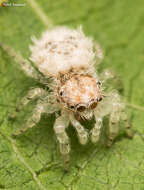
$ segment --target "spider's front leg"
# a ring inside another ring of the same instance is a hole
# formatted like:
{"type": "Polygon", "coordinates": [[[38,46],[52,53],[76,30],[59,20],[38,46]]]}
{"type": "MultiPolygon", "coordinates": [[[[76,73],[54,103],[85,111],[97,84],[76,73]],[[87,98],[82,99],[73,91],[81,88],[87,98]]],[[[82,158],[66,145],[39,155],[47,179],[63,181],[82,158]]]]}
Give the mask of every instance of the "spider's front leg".
{"type": "Polygon", "coordinates": [[[127,136],[130,138],[132,138],[134,134],[131,128],[131,123],[130,125],[127,113],[123,110],[121,113],[121,120],[123,121],[127,136]]]}
{"type": "Polygon", "coordinates": [[[119,122],[121,114],[121,112],[124,107],[124,102],[123,104],[120,100],[120,97],[117,92],[112,92],[111,95],[111,100],[110,99],[107,101],[111,101],[111,103],[110,105],[109,103],[110,109],[109,107],[110,111],[109,127],[109,132],[107,146],[111,146],[113,142],[113,141],[118,133],[119,129],[119,122]]]}
{"type": "Polygon", "coordinates": [[[119,130],[119,125],[120,115],[120,111],[116,109],[115,109],[111,112],[110,116],[109,125],[109,132],[107,145],[108,147],[112,145],[113,141],[117,135],[119,130]]]}
{"type": "Polygon", "coordinates": [[[44,89],[40,88],[36,88],[29,90],[26,96],[23,97],[21,101],[16,107],[16,111],[18,112],[22,110],[24,106],[30,102],[32,100],[40,96],[42,96],[46,94],[46,91],[44,89]]]}
{"type": "Polygon", "coordinates": [[[113,88],[115,88],[121,93],[123,93],[123,84],[119,76],[117,76],[117,74],[113,71],[109,69],[105,69],[100,75],[100,79],[107,89],[107,87],[108,87],[111,82],[113,86],[113,88]]]}
{"type": "Polygon", "coordinates": [[[69,162],[69,158],[70,148],[69,139],[66,133],[65,129],[68,127],[69,121],[68,115],[63,113],[61,116],[56,119],[54,126],[54,131],[56,135],[58,142],[59,142],[60,152],[63,158],[64,164],[64,168],[67,169],[69,162]]]}
{"type": "Polygon", "coordinates": [[[17,136],[23,133],[28,130],[28,129],[33,127],[40,121],[41,115],[42,113],[46,112],[46,104],[44,104],[40,101],[39,101],[36,106],[31,117],[27,120],[26,124],[24,124],[24,126],[19,130],[15,132],[12,136],[16,137],[17,136]]]}
{"type": "Polygon", "coordinates": [[[11,114],[9,116],[10,119],[12,119],[16,117],[16,112],[18,112],[22,110],[26,104],[27,104],[32,100],[40,96],[42,96],[46,94],[46,91],[44,89],[40,88],[37,88],[29,90],[26,96],[24,96],[20,102],[16,107],[15,111],[11,114]]]}

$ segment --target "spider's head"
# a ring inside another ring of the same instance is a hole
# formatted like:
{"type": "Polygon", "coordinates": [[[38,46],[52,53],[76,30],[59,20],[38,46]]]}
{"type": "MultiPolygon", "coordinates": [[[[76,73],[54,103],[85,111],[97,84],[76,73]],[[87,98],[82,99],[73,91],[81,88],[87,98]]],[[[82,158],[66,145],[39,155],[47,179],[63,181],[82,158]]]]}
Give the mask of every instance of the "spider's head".
{"type": "Polygon", "coordinates": [[[81,75],[75,74],[60,87],[58,91],[59,100],[67,105],[68,109],[72,110],[73,112],[77,112],[81,115],[82,115],[86,112],[88,113],[92,112],[93,108],[94,110],[98,104],[102,99],[102,92],[101,85],[100,81],[95,81],[97,80],[93,77],[88,75],[81,75]]]}

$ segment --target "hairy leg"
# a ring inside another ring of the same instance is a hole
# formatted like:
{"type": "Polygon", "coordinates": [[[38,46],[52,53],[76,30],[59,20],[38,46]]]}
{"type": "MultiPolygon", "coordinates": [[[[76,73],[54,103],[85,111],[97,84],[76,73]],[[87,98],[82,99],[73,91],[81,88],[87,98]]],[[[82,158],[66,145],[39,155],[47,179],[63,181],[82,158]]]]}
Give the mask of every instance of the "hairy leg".
{"type": "Polygon", "coordinates": [[[42,75],[35,70],[32,66],[28,60],[24,59],[21,55],[16,52],[15,51],[15,50],[8,46],[4,44],[0,43],[0,47],[5,51],[6,51],[8,55],[14,59],[16,63],[18,63],[21,68],[25,73],[26,75],[35,79],[42,83],[44,83],[45,82],[42,75]]]}
{"type": "Polygon", "coordinates": [[[117,92],[123,93],[124,88],[123,85],[123,84],[119,76],[117,76],[117,74],[111,70],[109,69],[105,69],[100,75],[100,80],[103,81],[101,82],[105,84],[105,87],[109,87],[111,83],[113,87],[113,89],[115,88],[119,91],[117,92]]]}
{"type": "Polygon", "coordinates": [[[65,130],[68,126],[69,122],[68,117],[64,115],[63,115],[59,117],[58,117],[55,122],[54,127],[54,131],[56,135],[58,142],[59,142],[60,152],[63,158],[64,163],[64,167],[66,170],[69,163],[69,158],[70,148],[69,139],[67,135],[65,130]]]}
{"type": "Polygon", "coordinates": [[[103,58],[103,52],[99,44],[97,43],[96,42],[94,48],[96,55],[96,64],[100,64],[103,58]]]}
{"type": "Polygon", "coordinates": [[[30,101],[38,97],[46,94],[46,91],[44,89],[40,88],[35,88],[30,90],[29,90],[26,96],[24,96],[19,104],[16,109],[16,111],[21,111],[19,110],[23,109],[24,106],[30,102],[28,101],[30,101]]]}
{"type": "Polygon", "coordinates": [[[107,146],[111,146],[113,142],[113,141],[118,133],[119,129],[119,125],[120,115],[120,111],[118,110],[113,110],[110,115],[109,126],[109,134],[108,139],[107,146]]]}
{"type": "Polygon", "coordinates": [[[114,90],[110,91],[112,92],[107,93],[105,98],[104,98],[102,102],[99,103],[95,112],[95,117],[98,116],[105,117],[103,116],[110,115],[109,120],[109,129],[108,127],[109,132],[108,137],[108,141],[107,146],[111,146],[112,143],[118,132],[119,128],[119,123],[121,112],[125,107],[124,103],[122,103],[119,94],[114,90]]]}
{"type": "Polygon", "coordinates": [[[110,71],[112,70],[106,69],[100,74],[100,76],[101,80],[105,82],[108,80],[116,77],[114,73],[115,72],[110,71]]]}
{"type": "Polygon", "coordinates": [[[108,105],[112,106],[110,108],[110,112],[109,127],[109,133],[108,142],[108,146],[112,146],[110,145],[112,144],[114,139],[118,133],[119,129],[119,123],[122,111],[123,110],[125,110],[125,105],[121,100],[119,95],[116,91],[112,91],[109,95],[109,100],[107,100],[111,103],[108,105]]]}
{"type": "Polygon", "coordinates": [[[84,145],[85,144],[87,143],[88,137],[88,133],[87,132],[81,124],[72,116],[71,115],[70,120],[74,128],[76,129],[80,143],[84,145]]]}
{"type": "Polygon", "coordinates": [[[94,127],[91,131],[91,140],[93,143],[97,143],[99,141],[100,135],[102,124],[102,118],[98,117],[95,117],[96,122],[94,127]]]}
{"type": "Polygon", "coordinates": [[[46,110],[45,106],[47,106],[41,102],[38,102],[34,110],[33,109],[33,113],[31,117],[27,120],[26,124],[24,124],[24,126],[19,130],[14,133],[13,136],[17,136],[23,133],[28,130],[28,129],[34,127],[40,120],[42,112],[43,114],[46,110]]]}
{"type": "Polygon", "coordinates": [[[117,92],[112,92],[111,95],[111,106],[112,106],[111,108],[109,124],[109,138],[108,145],[109,147],[112,143],[118,132],[118,127],[120,118],[123,121],[125,129],[126,129],[126,134],[127,132],[128,137],[132,138],[133,136],[133,131],[131,130],[131,126],[129,122],[128,121],[128,117],[125,111],[125,106],[124,101],[123,103],[120,99],[120,97],[117,92]]]}
{"type": "Polygon", "coordinates": [[[128,116],[127,116],[126,112],[122,111],[121,114],[121,120],[123,121],[126,132],[126,133],[130,139],[131,138],[133,137],[133,132],[131,128],[131,126],[129,122],[128,116]]]}

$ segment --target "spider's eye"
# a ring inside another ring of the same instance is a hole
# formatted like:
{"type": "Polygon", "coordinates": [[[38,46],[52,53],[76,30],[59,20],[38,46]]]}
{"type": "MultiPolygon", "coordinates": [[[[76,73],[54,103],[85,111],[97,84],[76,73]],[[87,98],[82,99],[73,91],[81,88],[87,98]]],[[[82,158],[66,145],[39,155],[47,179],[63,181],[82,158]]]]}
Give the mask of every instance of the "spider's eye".
{"type": "Polygon", "coordinates": [[[77,107],[77,111],[82,112],[86,110],[86,107],[83,105],[78,105],[77,107]]]}
{"type": "Polygon", "coordinates": [[[72,105],[69,107],[72,109],[74,109],[74,106],[72,105]]]}
{"type": "Polygon", "coordinates": [[[60,91],[59,95],[60,94],[61,97],[63,95],[63,91],[60,91]]]}
{"type": "Polygon", "coordinates": [[[101,81],[99,81],[96,83],[100,86],[102,84],[101,81]]]}
{"type": "Polygon", "coordinates": [[[97,99],[99,100],[97,101],[102,101],[102,97],[101,97],[97,99]]]}
{"type": "Polygon", "coordinates": [[[92,109],[96,108],[97,104],[97,102],[92,102],[89,107],[91,109],[92,109]]]}

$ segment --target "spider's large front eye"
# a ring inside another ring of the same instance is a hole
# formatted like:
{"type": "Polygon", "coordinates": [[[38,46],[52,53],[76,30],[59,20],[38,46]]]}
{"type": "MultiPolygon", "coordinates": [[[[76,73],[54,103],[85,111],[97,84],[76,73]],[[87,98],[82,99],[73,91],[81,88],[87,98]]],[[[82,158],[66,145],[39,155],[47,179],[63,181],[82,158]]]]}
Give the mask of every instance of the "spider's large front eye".
{"type": "Polygon", "coordinates": [[[86,110],[86,106],[84,105],[78,105],[77,107],[77,111],[82,112],[86,110]]]}
{"type": "Polygon", "coordinates": [[[63,91],[62,90],[59,92],[60,96],[64,95],[63,94],[63,91]]]}
{"type": "Polygon", "coordinates": [[[73,109],[76,107],[73,105],[71,105],[70,108],[73,109]]]}
{"type": "Polygon", "coordinates": [[[97,104],[97,102],[92,102],[89,107],[91,109],[92,109],[96,108],[97,104]]]}

